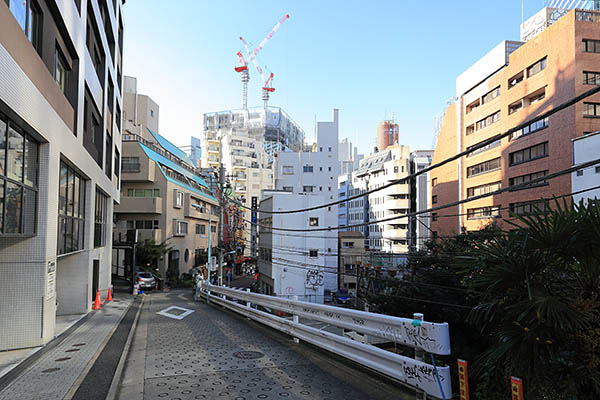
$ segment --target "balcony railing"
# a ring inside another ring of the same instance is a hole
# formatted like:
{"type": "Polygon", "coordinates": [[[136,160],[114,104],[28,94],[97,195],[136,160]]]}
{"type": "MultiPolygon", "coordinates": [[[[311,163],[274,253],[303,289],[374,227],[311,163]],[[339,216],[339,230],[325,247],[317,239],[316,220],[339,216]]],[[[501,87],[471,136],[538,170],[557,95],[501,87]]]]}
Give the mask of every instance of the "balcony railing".
{"type": "Polygon", "coordinates": [[[172,154],[166,151],[161,147],[152,142],[151,142],[136,134],[128,134],[122,136],[122,142],[137,142],[141,143],[150,148],[161,155],[167,158],[181,167],[198,176],[200,175],[200,171],[197,169],[184,162],[180,159],[172,154]]]}
{"type": "Polygon", "coordinates": [[[579,10],[575,12],[575,17],[576,21],[594,22],[596,23],[600,22],[600,12],[596,11],[590,11],[592,10],[583,11],[579,10]]]}
{"type": "Polygon", "coordinates": [[[122,163],[121,167],[121,171],[124,173],[135,173],[140,172],[141,163],[122,163]]]}

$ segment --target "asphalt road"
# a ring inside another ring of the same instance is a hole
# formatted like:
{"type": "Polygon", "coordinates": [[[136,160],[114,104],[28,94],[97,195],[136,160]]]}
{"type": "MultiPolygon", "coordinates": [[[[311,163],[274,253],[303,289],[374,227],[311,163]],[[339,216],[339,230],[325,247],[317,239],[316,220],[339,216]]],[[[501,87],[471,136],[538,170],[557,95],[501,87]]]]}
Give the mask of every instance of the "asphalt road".
{"type": "Polygon", "coordinates": [[[125,365],[124,384],[119,397],[127,400],[146,399],[289,399],[395,399],[414,399],[415,395],[398,384],[375,375],[343,359],[304,343],[295,344],[292,338],[216,306],[192,301],[191,291],[172,291],[165,293],[150,293],[144,303],[134,341],[132,355],[125,365]],[[168,310],[172,305],[179,308],[168,310]]]}

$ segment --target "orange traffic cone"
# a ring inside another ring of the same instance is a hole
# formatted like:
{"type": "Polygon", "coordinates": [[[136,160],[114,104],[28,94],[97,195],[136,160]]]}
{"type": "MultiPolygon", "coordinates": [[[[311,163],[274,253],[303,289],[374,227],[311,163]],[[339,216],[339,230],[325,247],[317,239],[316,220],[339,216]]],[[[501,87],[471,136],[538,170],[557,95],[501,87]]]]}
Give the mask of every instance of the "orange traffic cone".
{"type": "Polygon", "coordinates": [[[101,309],[101,304],[102,304],[100,300],[100,294],[98,289],[95,298],[94,304],[92,309],[94,310],[98,310],[101,309]]]}
{"type": "Polygon", "coordinates": [[[108,293],[107,297],[105,301],[106,303],[111,301],[113,300],[111,290],[111,289],[109,286],[108,293]]]}

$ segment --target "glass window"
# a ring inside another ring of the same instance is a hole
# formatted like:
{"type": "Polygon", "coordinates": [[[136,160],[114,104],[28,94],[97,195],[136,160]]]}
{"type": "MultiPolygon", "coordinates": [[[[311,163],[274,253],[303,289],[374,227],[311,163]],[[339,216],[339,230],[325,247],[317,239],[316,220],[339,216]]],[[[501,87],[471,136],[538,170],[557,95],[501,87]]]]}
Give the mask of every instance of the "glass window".
{"type": "Polygon", "coordinates": [[[6,135],[7,125],[6,121],[0,113],[0,174],[3,175],[5,174],[5,164],[6,144],[6,135]]]}
{"type": "Polygon", "coordinates": [[[26,31],[27,13],[27,1],[19,0],[10,0],[9,3],[10,3],[9,8],[16,20],[19,25],[23,31],[26,31]]]}
{"type": "Polygon", "coordinates": [[[4,180],[0,180],[0,233],[4,232],[3,231],[3,215],[2,211],[4,208],[4,202],[5,198],[4,193],[4,180]]]}
{"type": "Polygon", "coordinates": [[[66,93],[67,87],[67,76],[68,70],[67,65],[58,47],[55,51],[55,65],[54,78],[58,85],[60,89],[63,93],[66,93]]]}
{"type": "Polygon", "coordinates": [[[38,150],[37,143],[25,137],[25,153],[24,162],[25,160],[24,169],[24,184],[30,186],[35,186],[37,183],[37,179],[38,150]]]}
{"type": "MultiPolygon", "coordinates": [[[[106,234],[107,201],[108,197],[106,196],[97,189],[96,188],[95,207],[95,215],[94,238],[94,247],[100,247],[104,246],[106,242],[105,238],[106,234]]],[[[149,221],[151,225],[151,221],[149,221]]]]}
{"type": "Polygon", "coordinates": [[[57,251],[58,255],[80,250],[84,248],[85,195],[85,180],[77,173],[65,163],[61,161],[60,170],[59,195],[58,226],[58,246],[57,251]]]}
{"type": "Polygon", "coordinates": [[[24,145],[24,138],[20,133],[16,131],[14,126],[10,123],[8,131],[7,148],[7,158],[6,173],[7,177],[15,180],[21,182],[23,177],[23,167],[24,145]]]}
{"type": "Polygon", "coordinates": [[[5,226],[4,233],[20,233],[21,227],[21,215],[22,193],[22,187],[10,182],[6,182],[5,212],[5,226]]]}

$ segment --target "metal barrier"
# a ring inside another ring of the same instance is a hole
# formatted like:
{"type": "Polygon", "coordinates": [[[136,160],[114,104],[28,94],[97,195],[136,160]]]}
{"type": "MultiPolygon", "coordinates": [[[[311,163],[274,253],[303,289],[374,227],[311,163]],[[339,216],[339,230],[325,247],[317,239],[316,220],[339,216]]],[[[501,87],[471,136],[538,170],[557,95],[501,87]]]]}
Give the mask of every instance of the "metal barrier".
{"type": "MultiPolygon", "coordinates": [[[[452,396],[450,366],[439,367],[411,358],[397,354],[298,322],[301,317],[373,336],[434,354],[445,355],[450,354],[449,328],[447,323],[435,323],[414,319],[401,318],[378,314],[264,295],[222,286],[210,285],[210,301],[273,328],[293,336],[296,341],[300,339],[361,364],[439,399],[452,396]],[[292,319],[284,318],[253,308],[252,304],[293,315],[292,319]]],[[[206,298],[208,286],[205,280],[196,290],[196,299],[206,298]]]]}

